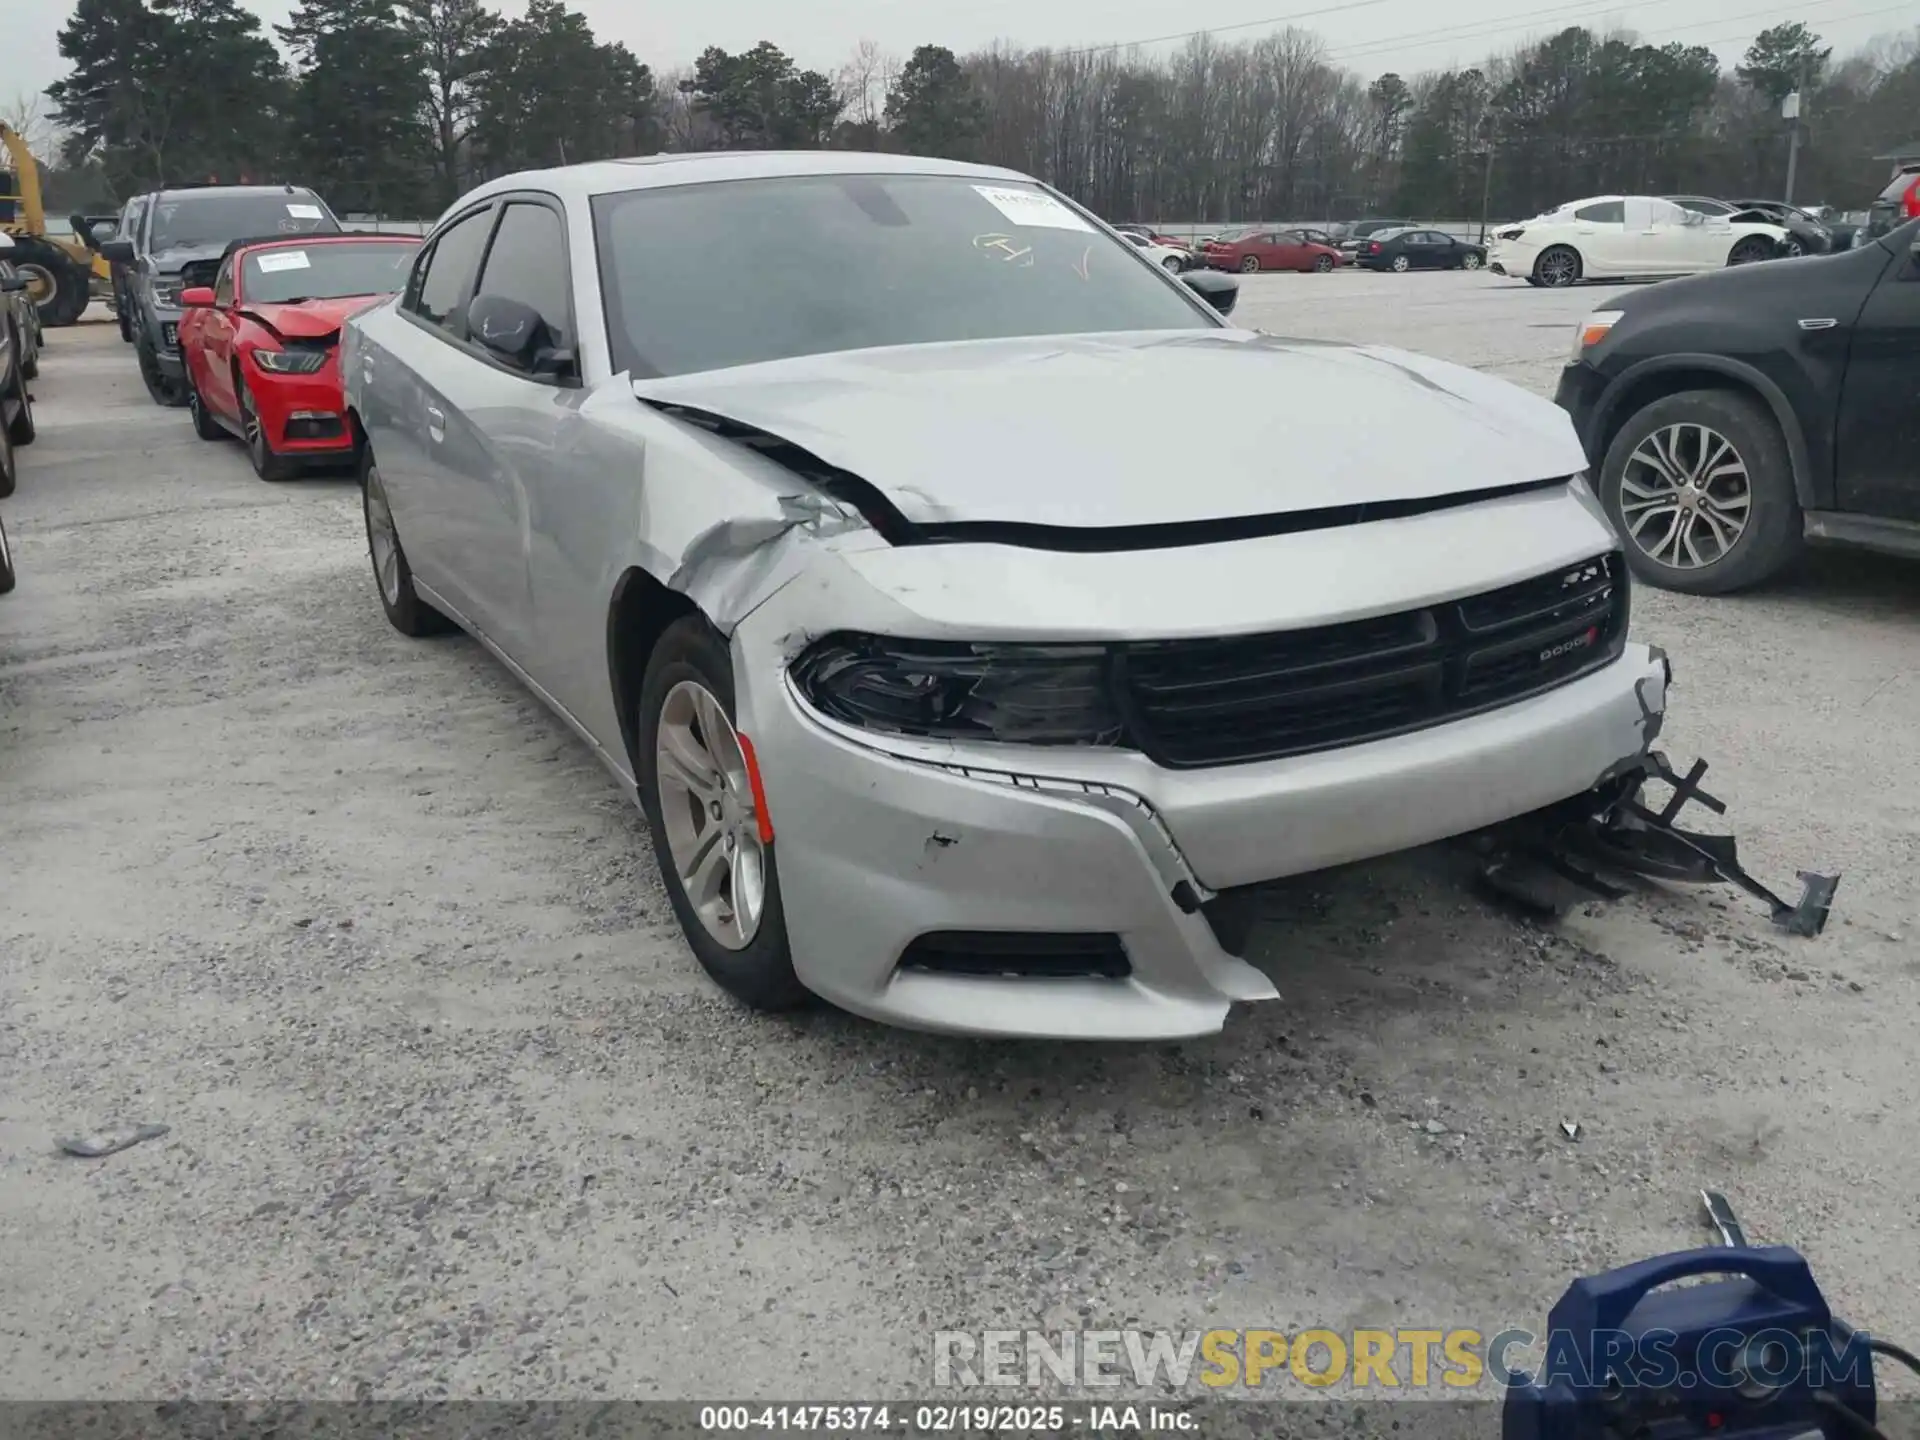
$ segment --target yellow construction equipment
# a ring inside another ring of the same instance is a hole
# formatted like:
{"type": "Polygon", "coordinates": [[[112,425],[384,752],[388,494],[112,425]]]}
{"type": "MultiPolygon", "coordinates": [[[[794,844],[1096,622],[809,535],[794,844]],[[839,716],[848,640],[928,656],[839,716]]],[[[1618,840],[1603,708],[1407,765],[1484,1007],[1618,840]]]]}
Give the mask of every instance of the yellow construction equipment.
{"type": "Polygon", "coordinates": [[[29,282],[29,289],[44,327],[72,325],[89,304],[96,279],[111,291],[112,269],[106,260],[91,252],[83,236],[58,236],[48,233],[42,199],[38,165],[23,139],[6,122],[0,122],[0,142],[9,162],[0,172],[0,227],[15,240],[8,260],[29,282]]]}

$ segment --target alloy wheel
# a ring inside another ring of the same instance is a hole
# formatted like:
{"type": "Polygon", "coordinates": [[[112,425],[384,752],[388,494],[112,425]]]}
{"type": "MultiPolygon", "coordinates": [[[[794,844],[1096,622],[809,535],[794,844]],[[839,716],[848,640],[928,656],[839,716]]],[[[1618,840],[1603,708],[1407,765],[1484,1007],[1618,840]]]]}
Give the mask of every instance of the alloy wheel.
{"type": "Polygon", "coordinates": [[[242,383],[239,395],[245,441],[249,449],[258,459],[264,453],[264,432],[250,388],[242,383]]]}
{"type": "Polygon", "coordinates": [[[670,855],[688,902],[710,935],[729,950],[746,949],[758,932],[767,900],[766,853],[760,836],[759,817],[740,739],[717,697],[697,681],[686,680],[674,685],[663,701],[657,728],[655,769],[660,813],[670,855]]]}
{"type": "Polygon", "coordinates": [[[1394,257],[1391,267],[1394,271],[1403,273],[1410,269],[1410,260],[1404,255],[1394,257]]]}
{"type": "Polygon", "coordinates": [[[1747,465],[1730,440],[1704,424],[1680,424],[1663,427],[1642,439],[1629,455],[1621,476],[1619,501],[1623,525],[1636,547],[1657,563],[1678,570],[1702,569],[1724,559],[1745,532],[1751,516],[1751,487],[1747,465]]]}
{"type": "Polygon", "coordinates": [[[1260,262],[1257,256],[1250,255],[1243,258],[1240,267],[1243,273],[1254,273],[1260,270],[1260,262]]]}
{"type": "Polygon", "coordinates": [[[1543,282],[1550,286],[1563,286],[1572,284],[1577,274],[1575,257],[1570,252],[1556,249],[1544,257],[1540,264],[1540,276],[1543,282]]]}
{"type": "Polygon", "coordinates": [[[369,465],[366,478],[366,509],[371,557],[379,590],[389,606],[398,606],[400,602],[400,551],[392,514],[377,467],[369,465]]]}
{"type": "Polygon", "coordinates": [[[1463,268],[1470,271],[1480,269],[1482,262],[1482,257],[1476,252],[1468,252],[1462,259],[1463,268]]]}

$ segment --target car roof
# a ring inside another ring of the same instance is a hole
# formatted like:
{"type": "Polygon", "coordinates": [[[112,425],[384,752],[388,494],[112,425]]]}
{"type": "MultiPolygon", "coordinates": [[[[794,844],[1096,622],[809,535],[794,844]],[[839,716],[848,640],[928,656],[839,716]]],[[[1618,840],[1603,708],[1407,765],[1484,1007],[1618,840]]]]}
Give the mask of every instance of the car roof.
{"type": "Polygon", "coordinates": [[[461,198],[454,207],[462,210],[481,200],[512,191],[538,190],[566,198],[582,199],[647,189],[746,179],[844,175],[926,175],[1033,184],[1032,176],[1000,167],[915,156],[852,151],[719,151],[665,154],[600,161],[512,173],[480,185],[461,198]]]}

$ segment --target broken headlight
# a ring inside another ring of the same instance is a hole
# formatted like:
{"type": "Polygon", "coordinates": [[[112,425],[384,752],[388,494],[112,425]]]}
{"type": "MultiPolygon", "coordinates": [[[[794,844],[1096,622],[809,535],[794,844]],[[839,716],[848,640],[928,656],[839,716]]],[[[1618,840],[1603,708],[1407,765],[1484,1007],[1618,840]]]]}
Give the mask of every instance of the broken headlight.
{"type": "Polygon", "coordinates": [[[1102,646],[998,644],[906,640],[841,632],[814,643],[794,664],[790,673],[803,696],[823,714],[849,725],[896,735],[955,740],[982,740],[1041,745],[1114,745],[1121,741],[1123,728],[1113,696],[1110,653],[1102,646]]]}

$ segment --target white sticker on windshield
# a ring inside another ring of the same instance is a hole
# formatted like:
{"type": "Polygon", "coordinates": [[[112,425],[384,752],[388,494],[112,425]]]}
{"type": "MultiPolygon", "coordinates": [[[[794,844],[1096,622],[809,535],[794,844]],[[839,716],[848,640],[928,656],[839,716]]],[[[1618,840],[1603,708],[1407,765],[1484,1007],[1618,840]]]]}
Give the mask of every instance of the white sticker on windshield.
{"type": "Polygon", "coordinates": [[[1022,226],[1091,232],[1092,228],[1076,214],[1049,195],[1039,191],[976,185],[974,189],[1010,221],[1022,226]]]}
{"type": "Polygon", "coordinates": [[[287,203],[286,208],[289,215],[296,218],[317,220],[323,218],[321,209],[315,205],[296,203],[287,203]]]}
{"type": "Polygon", "coordinates": [[[263,252],[255,258],[261,273],[272,273],[310,268],[309,258],[304,250],[263,252]]]}

